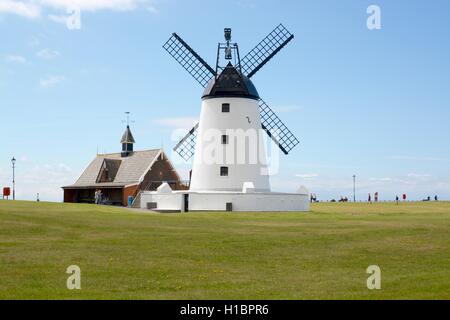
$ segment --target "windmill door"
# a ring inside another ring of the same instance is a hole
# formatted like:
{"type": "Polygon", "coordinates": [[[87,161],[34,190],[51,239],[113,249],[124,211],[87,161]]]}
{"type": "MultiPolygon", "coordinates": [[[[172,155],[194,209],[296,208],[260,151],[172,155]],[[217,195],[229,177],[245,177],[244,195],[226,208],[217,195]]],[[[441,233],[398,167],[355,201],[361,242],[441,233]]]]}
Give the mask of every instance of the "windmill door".
{"type": "Polygon", "coordinates": [[[183,197],[184,197],[183,202],[184,200],[184,212],[188,212],[189,210],[189,194],[184,194],[183,197]]]}

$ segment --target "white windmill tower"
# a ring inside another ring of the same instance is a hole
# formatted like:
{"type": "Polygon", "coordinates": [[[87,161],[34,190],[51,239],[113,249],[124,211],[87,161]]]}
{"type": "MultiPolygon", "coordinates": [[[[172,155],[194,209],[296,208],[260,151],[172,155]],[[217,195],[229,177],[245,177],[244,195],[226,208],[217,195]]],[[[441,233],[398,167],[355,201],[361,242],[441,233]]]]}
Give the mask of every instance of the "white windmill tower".
{"type": "MultiPolygon", "coordinates": [[[[182,209],[205,210],[293,211],[303,211],[309,209],[307,192],[287,194],[270,192],[270,188],[263,137],[260,132],[267,133],[285,155],[300,142],[297,139],[272,110],[260,97],[250,78],[295,37],[284,26],[280,24],[244,57],[240,59],[238,44],[231,42],[231,28],[225,28],[225,43],[218,43],[216,69],[210,66],[183,40],[175,32],[162,47],[178,62],[205,88],[202,98],[202,103],[199,121],[173,149],[186,161],[194,156],[189,191],[183,193],[182,209]]],[[[155,196],[151,198],[157,202],[155,196]]]]}

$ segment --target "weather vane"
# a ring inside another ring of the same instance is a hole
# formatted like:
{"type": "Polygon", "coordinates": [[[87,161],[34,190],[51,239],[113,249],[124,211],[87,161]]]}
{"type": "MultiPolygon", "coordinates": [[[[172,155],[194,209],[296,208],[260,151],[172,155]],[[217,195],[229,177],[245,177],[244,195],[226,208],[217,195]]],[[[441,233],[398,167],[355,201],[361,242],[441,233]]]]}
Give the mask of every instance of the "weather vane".
{"type": "Polygon", "coordinates": [[[126,116],[126,120],[122,120],[122,123],[126,123],[128,127],[130,123],[134,123],[135,122],[134,120],[130,120],[130,112],[126,111],[128,112],[124,112],[126,116]]]}

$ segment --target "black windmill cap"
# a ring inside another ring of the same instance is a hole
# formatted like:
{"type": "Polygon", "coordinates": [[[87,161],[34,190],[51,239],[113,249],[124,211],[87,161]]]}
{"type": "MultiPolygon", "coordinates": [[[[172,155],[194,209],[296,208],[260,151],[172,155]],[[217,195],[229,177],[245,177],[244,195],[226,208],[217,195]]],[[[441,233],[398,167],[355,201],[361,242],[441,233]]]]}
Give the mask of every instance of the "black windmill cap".
{"type": "Polygon", "coordinates": [[[208,84],[203,94],[202,99],[214,98],[223,97],[236,97],[249,98],[259,100],[259,95],[255,87],[252,82],[249,78],[242,74],[229,62],[225,68],[220,74],[217,78],[213,78],[208,84]]]}

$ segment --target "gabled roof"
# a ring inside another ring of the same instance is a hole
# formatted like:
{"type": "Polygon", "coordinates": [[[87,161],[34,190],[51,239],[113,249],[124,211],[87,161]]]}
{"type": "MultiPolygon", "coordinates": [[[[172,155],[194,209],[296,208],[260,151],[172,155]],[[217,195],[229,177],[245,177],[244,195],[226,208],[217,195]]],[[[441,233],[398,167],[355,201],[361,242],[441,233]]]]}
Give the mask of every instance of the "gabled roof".
{"type": "Polygon", "coordinates": [[[164,154],[163,149],[153,149],[155,150],[136,151],[131,153],[126,157],[122,157],[120,153],[104,154],[100,154],[93,160],[74,184],[62,188],[98,187],[106,187],[134,185],[140,183],[146,173],[150,170],[152,165],[157,159],[160,154],[164,154]],[[121,162],[113,181],[102,183],[97,183],[98,176],[106,160],[118,160],[121,162]]]}
{"type": "Polygon", "coordinates": [[[133,136],[129,127],[129,125],[127,125],[126,129],[122,137],[121,142],[122,143],[135,143],[134,137],[133,136]]]}
{"type": "Polygon", "coordinates": [[[113,182],[114,181],[121,164],[122,161],[119,159],[111,159],[105,158],[103,161],[101,168],[98,174],[96,182],[99,183],[109,182],[113,182]]]}

